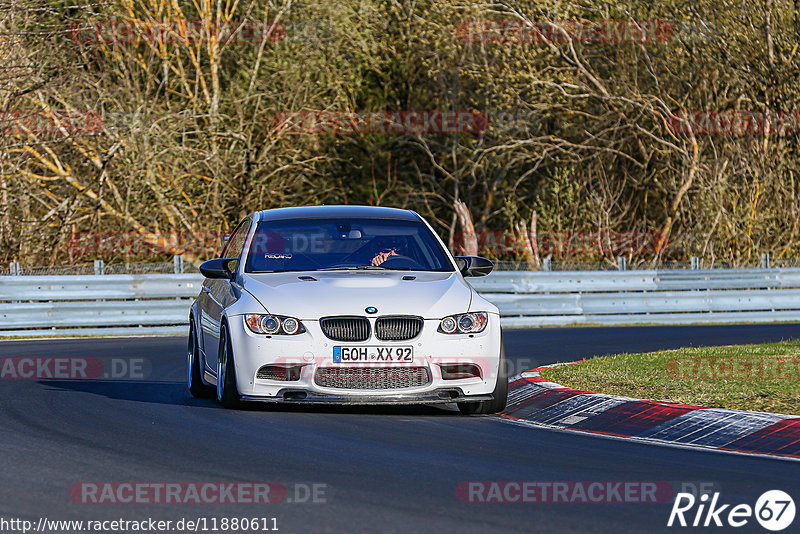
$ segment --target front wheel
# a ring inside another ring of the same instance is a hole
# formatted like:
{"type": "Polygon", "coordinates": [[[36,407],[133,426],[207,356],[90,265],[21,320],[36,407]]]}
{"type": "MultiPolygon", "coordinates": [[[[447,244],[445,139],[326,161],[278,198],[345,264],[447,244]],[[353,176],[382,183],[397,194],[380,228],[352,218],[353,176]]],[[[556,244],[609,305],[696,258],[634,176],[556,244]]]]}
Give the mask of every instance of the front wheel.
{"type": "Polygon", "coordinates": [[[504,342],[501,336],[501,344],[498,373],[496,385],[492,394],[493,400],[474,402],[461,402],[457,403],[460,412],[465,415],[471,415],[492,414],[500,412],[505,409],[507,402],[508,384],[506,358],[504,342]]]}
{"type": "Polygon", "coordinates": [[[226,408],[237,408],[240,404],[240,395],[237,386],[234,360],[232,348],[227,328],[223,327],[221,332],[219,353],[217,371],[217,399],[222,406],[226,408]]]}

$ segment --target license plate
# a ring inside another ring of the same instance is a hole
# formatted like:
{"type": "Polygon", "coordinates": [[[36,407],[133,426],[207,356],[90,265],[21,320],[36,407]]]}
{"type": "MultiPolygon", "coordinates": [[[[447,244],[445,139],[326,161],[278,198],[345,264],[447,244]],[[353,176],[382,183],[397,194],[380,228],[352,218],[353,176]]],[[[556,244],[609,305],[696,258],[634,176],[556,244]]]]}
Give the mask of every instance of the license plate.
{"type": "Polygon", "coordinates": [[[413,362],[413,347],[407,346],[380,347],[376,346],[355,346],[351,347],[343,346],[335,346],[333,349],[333,363],[387,363],[391,362],[396,363],[408,363],[413,362]]]}

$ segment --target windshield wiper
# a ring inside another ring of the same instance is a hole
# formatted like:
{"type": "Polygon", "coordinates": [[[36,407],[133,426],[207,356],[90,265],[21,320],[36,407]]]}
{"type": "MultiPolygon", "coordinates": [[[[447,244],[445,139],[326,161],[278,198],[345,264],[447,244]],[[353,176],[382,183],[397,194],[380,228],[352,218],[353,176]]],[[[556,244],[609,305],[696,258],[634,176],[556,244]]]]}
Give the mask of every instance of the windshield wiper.
{"type": "Polygon", "coordinates": [[[323,271],[346,270],[390,270],[386,267],[376,266],[343,266],[341,267],[334,267],[314,269],[313,271],[323,271]]]}

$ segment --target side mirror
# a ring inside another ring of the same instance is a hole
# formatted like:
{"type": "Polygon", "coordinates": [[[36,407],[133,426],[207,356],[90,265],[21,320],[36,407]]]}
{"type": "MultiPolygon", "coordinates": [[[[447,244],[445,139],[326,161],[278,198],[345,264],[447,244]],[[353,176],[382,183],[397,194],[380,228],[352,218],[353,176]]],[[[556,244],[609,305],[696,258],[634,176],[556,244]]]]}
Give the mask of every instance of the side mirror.
{"type": "Polygon", "coordinates": [[[494,266],[493,262],[483,257],[471,256],[465,256],[461,257],[456,257],[455,259],[461,273],[465,277],[476,277],[485,276],[491,273],[494,266]]]}
{"type": "Polygon", "coordinates": [[[206,261],[202,263],[199,269],[206,278],[213,279],[230,279],[235,271],[238,260],[237,258],[217,258],[206,261]]]}

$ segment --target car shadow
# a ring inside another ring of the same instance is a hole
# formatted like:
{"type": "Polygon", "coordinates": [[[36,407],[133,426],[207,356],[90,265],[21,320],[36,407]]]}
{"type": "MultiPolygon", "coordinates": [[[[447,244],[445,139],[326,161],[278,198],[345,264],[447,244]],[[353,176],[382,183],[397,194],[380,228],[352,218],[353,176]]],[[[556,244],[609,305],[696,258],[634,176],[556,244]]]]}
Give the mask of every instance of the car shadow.
{"type": "MultiPolygon", "coordinates": [[[[183,405],[208,409],[225,410],[214,399],[198,399],[191,396],[187,390],[185,382],[98,380],[45,380],[38,383],[52,389],[65,390],[98,395],[117,400],[172,405],[183,405]]],[[[460,414],[454,405],[439,405],[435,406],[423,405],[333,405],[303,404],[299,402],[276,404],[261,402],[243,402],[238,410],[248,412],[306,413],[329,414],[346,414],[400,416],[451,416],[460,414]]]]}
{"type": "Polygon", "coordinates": [[[290,404],[286,403],[275,404],[262,402],[249,402],[241,404],[240,410],[255,412],[311,413],[326,414],[388,415],[403,416],[415,415],[434,416],[448,416],[459,415],[457,408],[446,405],[433,406],[429,405],[341,405],[302,404],[299,402],[290,404]]]}
{"type": "Polygon", "coordinates": [[[188,392],[184,382],[151,381],[141,380],[44,380],[37,383],[51,389],[66,390],[103,396],[111,399],[135,402],[142,402],[160,404],[188,404],[187,400],[192,399],[188,392]]]}

